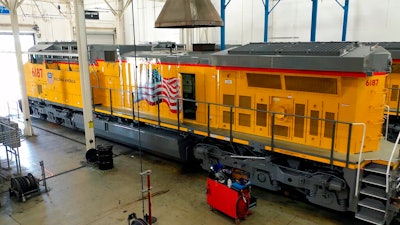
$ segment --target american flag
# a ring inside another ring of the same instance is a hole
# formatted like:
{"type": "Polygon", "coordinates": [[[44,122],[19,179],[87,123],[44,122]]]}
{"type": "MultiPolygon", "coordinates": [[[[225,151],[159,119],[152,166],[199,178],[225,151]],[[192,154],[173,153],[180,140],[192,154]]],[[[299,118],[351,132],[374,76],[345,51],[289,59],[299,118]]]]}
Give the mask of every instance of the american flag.
{"type": "MultiPolygon", "coordinates": [[[[146,100],[150,105],[156,105],[162,103],[160,102],[165,102],[169,107],[171,112],[176,113],[178,108],[177,102],[180,97],[180,83],[178,78],[163,78],[159,72],[155,69],[153,69],[151,79],[148,79],[143,86],[139,86],[137,96],[135,102],[138,102],[142,100],[146,100]]],[[[182,103],[180,102],[180,111],[182,108],[182,103]]]]}

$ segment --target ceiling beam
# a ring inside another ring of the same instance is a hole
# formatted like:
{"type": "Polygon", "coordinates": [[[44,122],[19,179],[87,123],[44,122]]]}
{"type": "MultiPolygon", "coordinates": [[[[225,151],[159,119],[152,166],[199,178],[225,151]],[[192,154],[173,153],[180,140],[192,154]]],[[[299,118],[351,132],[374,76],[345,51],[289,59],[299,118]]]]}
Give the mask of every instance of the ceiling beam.
{"type": "Polygon", "coordinates": [[[1,5],[3,5],[4,6],[8,8],[7,5],[8,7],[8,3],[7,0],[0,0],[1,5]]]}
{"type": "Polygon", "coordinates": [[[36,0],[34,1],[41,2],[50,3],[54,3],[67,4],[68,2],[68,0],[36,0]]]}
{"type": "Polygon", "coordinates": [[[119,16],[118,12],[116,12],[107,0],[105,0],[103,1],[107,4],[111,11],[114,15],[115,16],[119,16]]]}

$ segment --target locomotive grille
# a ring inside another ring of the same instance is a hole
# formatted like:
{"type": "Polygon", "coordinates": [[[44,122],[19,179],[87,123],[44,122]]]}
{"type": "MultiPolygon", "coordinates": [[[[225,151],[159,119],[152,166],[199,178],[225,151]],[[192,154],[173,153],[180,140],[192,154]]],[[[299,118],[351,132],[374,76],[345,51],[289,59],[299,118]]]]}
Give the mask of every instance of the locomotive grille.
{"type": "Polygon", "coordinates": [[[289,128],[286,126],[279,125],[275,125],[274,127],[274,131],[275,135],[283,136],[284,137],[288,137],[289,135],[289,128]]]}
{"type": "Polygon", "coordinates": [[[337,79],[335,78],[327,78],[307,77],[289,76],[285,76],[285,80],[286,90],[289,90],[307,92],[322,93],[329,94],[337,94],[337,79]]]}
{"type": "Polygon", "coordinates": [[[300,117],[303,116],[305,116],[305,105],[303,104],[296,104],[295,107],[295,114],[298,115],[299,115],[299,117],[295,117],[295,123],[294,136],[296,137],[303,138],[304,136],[304,127],[305,121],[304,117],[300,117]]]}
{"type": "Polygon", "coordinates": [[[230,111],[223,111],[223,123],[225,123],[230,124],[231,122],[231,115],[232,117],[232,123],[233,125],[235,120],[234,117],[234,113],[231,114],[230,111]]]}
{"type": "Polygon", "coordinates": [[[234,106],[234,97],[235,97],[234,95],[230,95],[224,94],[223,97],[223,104],[225,105],[229,105],[234,106]]]}
{"type": "Polygon", "coordinates": [[[257,104],[257,114],[256,125],[258,126],[262,126],[266,127],[267,123],[267,105],[265,104],[257,104]]]}
{"type": "MultiPolygon", "coordinates": [[[[333,126],[333,122],[326,121],[325,124],[324,133],[324,137],[328,138],[332,138],[333,126]]],[[[330,120],[334,120],[335,118],[335,113],[327,112],[325,114],[325,119],[330,120]]]]}
{"type": "Polygon", "coordinates": [[[239,125],[242,126],[250,127],[251,125],[250,120],[251,116],[248,114],[243,113],[239,113],[239,125]]]}
{"type": "Polygon", "coordinates": [[[247,96],[239,96],[239,107],[251,109],[249,108],[253,108],[251,106],[251,97],[247,96]]]}
{"type": "Polygon", "coordinates": [[[311,116],[312,118],[310,120],[310,127],[309,134],[311,135],[318,136],[319,120],[317,119],[312,119],[315,118],[319,118],[319,111],[315,110],[311,110],[311,116]]]}
{"type": "Polygon", "coordinates": [[[308,42],[299,42],[297,43],[253,43],[236,48],[228,51],[229,54],[254,55],[303,55],[326,56],[339,56],[349,51],[358,46],[357,42],[334,42],[320,43],[316,42],[312,43],[308,42]]]}
{"type": "Polygon", "coordinates": [[[248,86],[251,87],[267,88],[278,89],[282,89],[282,87],[280,75],[263,74],[251,73],[247,73],[247,78],[248,86]]]}

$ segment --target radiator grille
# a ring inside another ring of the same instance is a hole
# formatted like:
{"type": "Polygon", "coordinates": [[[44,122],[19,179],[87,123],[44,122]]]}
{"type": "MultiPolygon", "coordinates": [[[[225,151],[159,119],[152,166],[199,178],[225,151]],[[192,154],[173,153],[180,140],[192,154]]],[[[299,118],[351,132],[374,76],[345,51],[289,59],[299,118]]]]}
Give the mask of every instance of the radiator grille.
{"type": "Polygon", "coordinates": [[[298,91],[307,92],[319,93],[332,94],[337,94],[337,79],[335,78],[325,78],[307,77],[289,76],[285,76],[285,80],[286,90],[298,91]]]}
{"type": "Polygon", "coordinates": [[[239,125],[242,126],[250,127],[250,118],[251,118],[249,114],[239,113],[239,125]]]}
{"type": "MultiPolygon", "coordinates": [[[[331,138],[333,133],[332,134],[333,130],[333,122],[327,121],[325,121],[324,137],[329,138],[331,138]]],[[[335,114],[330,112],[326,112],[325,115],[325,119],[330,120],[334,120],[335,118],[335,114]]]]}
{"type": "Polygon", "coordinates": [[[249,108],[250,110],[251,106],[251,97],[247,96],[239,96],[239,107],[245,108],[249,108]]]}
{"type": "Polygon", "coordinates": [[[289,128],[286,126],[279,125],[275,125],[274,128],[274,134],[277,135],[281,136],[288,137],[289,133],[289,128]]]}
{"type": "Polygon", "coordinates": [[[262,126],[266,127],[267,123],[267,112],[262,112],[259,110],[266,111],[267,111],[267,105],[265,104],[257,104],[257,108],[256,125],[258,126],[262,126]]]}
{"type": "MultiPolygon", "coordinates": [[[[230,113],[231,115],[230,111],[223,111],[223,123],[226,123],[230,124],[230,113]]],[[[234,124],[234,115],[232,112],[232,124],[234,124]]]]}
{"type": "MultiPolygon", "coordinates": [[[[305,118],[301,117],[295,117],[294,134],[295,137],[303,138],[304,136],[304,126],[305,118]]],[[[300,116],[304,116],[305,114],[305,105],[303,104],[296,104],[295,107],[295,114],[300,116]]]]}
{"type": "Polygon", "coordinates": [[[226,105],[230,105],[234,106],[234,95],[230,95],[224,94],[223,97],[223,104],[226,105]]]}
{"type": "Polygon", "coordinates": [[[282,87],[280,75],[264,74],[247,73],[247,78],[248,86],[251,87],[267,88],[276,89],[282,89],[282,87]]]}
{"type": "MultiPolygon", "coordinates": [[[[315,119],[310,119],[310,128],[309,133],[310,135],[314,135],[316,136],[318,135],[318,131],[319,127],[318,128],[319,120],[315,119]]],[[[319,111],[313,110],[311,110],[311,115],[309,115],[313,118],[319,118],[319,111]]]]}

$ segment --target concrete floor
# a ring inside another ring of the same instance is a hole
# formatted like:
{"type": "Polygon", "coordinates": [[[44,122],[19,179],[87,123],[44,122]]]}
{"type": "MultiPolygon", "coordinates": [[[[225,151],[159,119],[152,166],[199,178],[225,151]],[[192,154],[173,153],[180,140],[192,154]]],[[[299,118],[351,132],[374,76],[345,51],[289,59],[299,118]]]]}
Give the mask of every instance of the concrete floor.
{"type": "MultiPolygon", "coordinates": [[[[64,225],[95,225],[113,225],[128,224],[127,218],[130,213],[134,212],[143,219],[143,208],[147,214],[147,200],[142,201],[140,172],[142,163],[143,170],[151,170],[152,194],[152,208],[153,214],[158,220],[156,224],[163,225],[177,224],[208,225],[234,224],[234,220],[217,211],[211,211],[206,202],[205,189],[207,171],[187,171],[181,164],[144,153],[142,158],[137,150],[113,143],[114,163],[114,169],[103,171],[86,163],[85,156],[84,137],[83,133],[45,122],[34,120],[34,131],[35,135],[24,140],[20,148],[22,175],[31,173],[38,178],[42,177],[39,163],[42,159],[45,165],[47,180],[50,191],[45,194],[43,186],[41,194],[22,203],[9,196],[9,181],[0,181],[0,225],[43,225],[47,224],[64,225]]],[[[253,195],[258,198],[257,207],[252,210],[252,214],[240,224],[252,225],[269,224],[279,225],[356,224],[362,224],[354,219],[353,213],[340,213],[326,209],[269,191],[253,188],[253,195]]],[[[1,173],[8,175],[15,173],[15,161],[12,161],[12,169],[8,171],[3,169],[7,166],[5,155],[5,146],[0,146],[1,173]]],[[[95,144],[110,144],[107,140],[97,139],[95,144]]]]}

